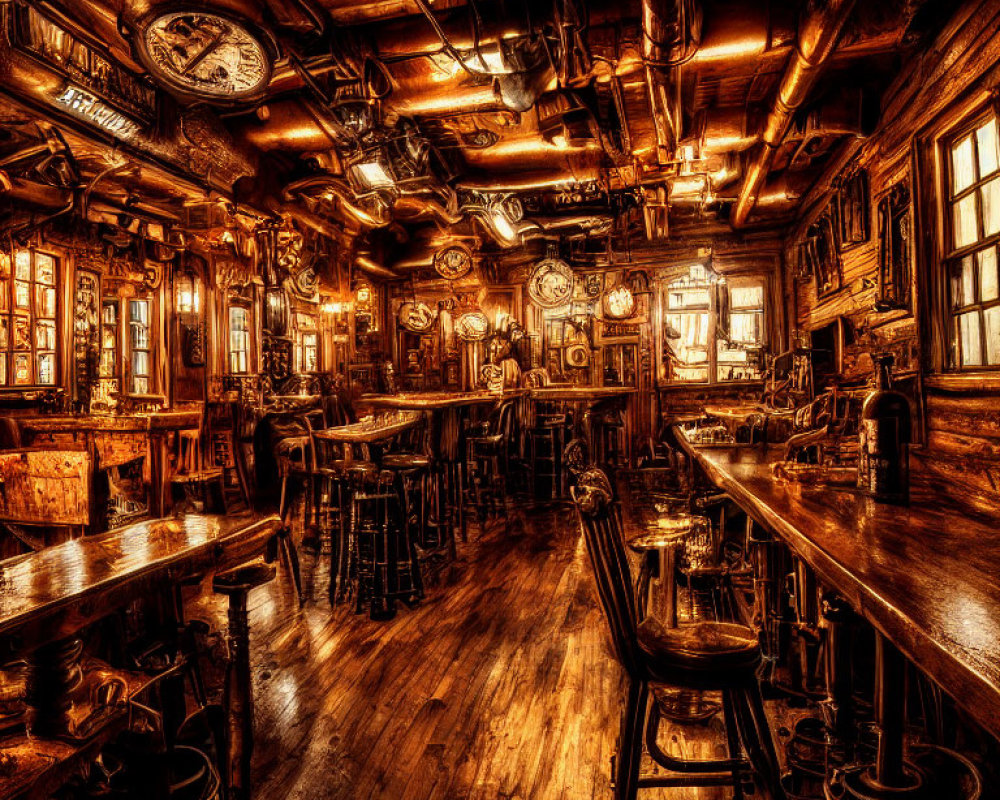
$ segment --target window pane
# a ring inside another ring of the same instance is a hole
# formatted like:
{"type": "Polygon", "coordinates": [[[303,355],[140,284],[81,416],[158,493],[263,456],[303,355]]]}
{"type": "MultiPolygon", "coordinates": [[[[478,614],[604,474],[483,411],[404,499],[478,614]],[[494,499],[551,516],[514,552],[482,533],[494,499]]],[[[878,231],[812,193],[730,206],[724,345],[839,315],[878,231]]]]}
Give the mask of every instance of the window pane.
{"type": "Polygon", "coordinates": [[[4,354],[0,354],[0,385],[7,385],[7,359],[4,354]]]}
{"type": "Polygon", "coordinates": [[[959,323],[962,352],[962,366],[978,366],[982,364],[982,358],[980,332],[980,316],[978,311],[974,311],[959,316],[959,323]]]}
{"type": "Polygon", "coordinates": [[[54,285],[56,281],[55,270],[55,262],[52,257],[41,253],[36,253],[35,258],[35,280],[40,283],[48,285],[54,285]]]}
{"type": "Polygon", "coordinates": [[[1000,157],[998,157],[998,140],[996,118],[993,118],[976,130],[979,164],[979,171],[980,177],[985,177],[997,170],[1000,165],[1000,157]]]}
{"type": "Polygon", "coordinates": [[[31,259],[29,251],[18,251],[15,255],[15,277],[20,280],[30,280],[31,274],[31,259]]]}
{"type": "Polygon", "coordinates": [[[40,350],[55,350],[55,323],[52,321],[40,321],[35,325],[36,341],[36,348],[40,350]]]}
{"type": "Polygon", "coordinates": [[[54,287],[44,286],[40,285],[36,287],[36,307],[35,312],[38,316],[45,317],[55,317],[56,313],[56,291],[54,287]]]}
{"type": "Polygon", "coordinates": [[[51,384],[55,383],[54,355],[51,353],[41,353],[38,357],[38,384],[51,384]]]}
{"type": "Polygon", "coordinates": [[[763,287],[758,286],[754,287],[733,287],[730,291],[730,299],[731,307],[735,309],[750,308],[759,308],[763,307],[763,287]]]}
{"type": "Polygon", "coordinates": [[[15,307],[19,309],[30,309],[30,283],[17,281],[15,284],[15,307]]]}
{"type": "Polygon", "coordinates": [[[31,328],[28,319],[22,316],[16,316],[14,319],[14,337],[13,346],[15,350],[31,350],[31,337],[30,332],[31,328]]]}
{"type": "Polygon", "coordinates": [[[990,236],[1000,231],[1000,177],[991,181],[981,188],[984,236],[990,236]]]}
{"type": "Polygon", "coordinates": [[[975,302],[975,288],[973,258],[970,254],[953,265],[952,280],[952,308],[962,308],[975,302]]]}
{"type": "Polygon", "coordinates": [[[133,376],[149,376],[149,368],[148,353],[143,351],[137,351],[133,353],[132,364],[133,376]]]}
{"type": "Polygon", "coordinates": [[[9,320],[5,317],[0,320],[0,349],[5,350],[9,348],[9,320]]]}
{"type": "Polygon", "coordinates": [[[1000,294],[1000,284],[998,284],[997,254],[995,248],[991,248],[977,253],[980,293],[980,300],[984,302],[997,299],[1000,294]]]}
{"type": "Polygon", "coordinates": [[[729,332],[731,341],[735,343],[755,345],[761,343],[761,326],[763,315],[759,312],[750,313],[730,313],[730,328],[729,332]]]}
{"type": "Polygon", "coordinates": [[[953,194],[957,194],[972,185],[975,180],[972,139],[970,134],[952,148],[953,194]]]}
{"type": "Polygon", "coordinates": [[[976,214],[975,192],[954,204],[953,208],[954,240],[954,247],[960,248],[973,243],[978,240],[978,230],[976,214]]]}
{"type": "Polygon", "coordinates": [[[1000,364],[1000,306],[994,306],[984,311],[984,319],[986,338],[986,363],[992,365],[996,365],[1000,364]]]}
{"type": "Polygon", "coordinates": [[[16,353],[14,356],[14,383],[18,385],[23,385],[30,384],[31,380],[30,354],[26,353],[16,353]]]}

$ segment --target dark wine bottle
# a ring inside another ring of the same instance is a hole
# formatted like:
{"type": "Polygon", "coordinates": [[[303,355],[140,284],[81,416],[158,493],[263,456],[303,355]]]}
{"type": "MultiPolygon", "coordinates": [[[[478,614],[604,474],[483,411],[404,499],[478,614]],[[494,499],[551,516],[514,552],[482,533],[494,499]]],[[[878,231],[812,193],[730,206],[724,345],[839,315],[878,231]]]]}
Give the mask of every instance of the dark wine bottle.
{"type": "Polygon", "coordinates": [[[906,505],[909,501],[909,467],[908,450],[911,439],[911,419],[909,403],[905,395],[891,389],[891,372],[893,356],[888,355],[877,358],[876,388],[865,400],[862,408],[860,424],[860,448],[858,485],[861,490],[879,502],[906,505]]]}

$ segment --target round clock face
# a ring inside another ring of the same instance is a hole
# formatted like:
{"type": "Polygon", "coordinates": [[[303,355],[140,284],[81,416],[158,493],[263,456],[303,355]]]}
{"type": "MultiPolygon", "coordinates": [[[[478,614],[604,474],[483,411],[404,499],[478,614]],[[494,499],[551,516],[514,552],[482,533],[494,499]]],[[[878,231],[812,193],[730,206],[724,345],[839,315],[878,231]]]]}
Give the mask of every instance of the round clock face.
{"type": "Polygon", "coordinates": [[[241,23],[222,15],[208,12],[183,11],[166,13],[152,19],[142,32],[140,52],[146,64],[155,75],[173,87],[194,95],[217,100],[235,100],[258,93],[265,88],[270,78],[272,65],[270,55],[260,39],[241,23]]]}
{"type": "Polygon", "coordinates": [[[472,268],[472,257],[470,252],[462,246],[451,246],[437,252],[434,257],[433,262],[435,270],[443,277],[449,280],[456,280],[465,276],[472,268]]]}
{"type": "Polygon", "coordinates": [[[432,329],[435,319],[435,315],[428,305],[422,302],[412,302],[408,301],[401,304],[398,314],[399,325],[414,333],[424,333],[432,329]]]}
{"type": "Polygon", "coordinates": [[[569,303],[572,293],[574,280],[572,271],[568,264],[558,259],[548,258],[538,263],[528,280],[528,291],[531,298],[537,305],[544,309],[553,309],[569,303]]]}

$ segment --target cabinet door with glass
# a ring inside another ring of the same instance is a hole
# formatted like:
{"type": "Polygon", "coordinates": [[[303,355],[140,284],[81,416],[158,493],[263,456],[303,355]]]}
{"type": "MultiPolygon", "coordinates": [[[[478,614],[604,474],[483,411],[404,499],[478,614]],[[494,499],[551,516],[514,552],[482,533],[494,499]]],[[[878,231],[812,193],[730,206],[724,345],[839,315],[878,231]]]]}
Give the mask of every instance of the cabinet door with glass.
{"type": "Polygon", "coordinates": [[[57,340],[57,289],[58,263],[54,256],[34,250],[20,249],[10,253],[0,253],[0,386],[51,386],[57,383],[57,354],[59,347],[57,340]]]}

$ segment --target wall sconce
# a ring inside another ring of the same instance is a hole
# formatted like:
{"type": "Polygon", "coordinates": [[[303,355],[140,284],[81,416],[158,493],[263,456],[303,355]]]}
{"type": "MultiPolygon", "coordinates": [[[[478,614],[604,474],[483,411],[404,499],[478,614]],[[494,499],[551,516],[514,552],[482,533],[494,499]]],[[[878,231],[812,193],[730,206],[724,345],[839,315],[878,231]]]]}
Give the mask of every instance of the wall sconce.
{"type": "Polygon", "coordinates": [[[182,272],[176,276],[176,312],[180,314],[199,314],[201,310],[201,277],[190,272],[182,272]]]}

